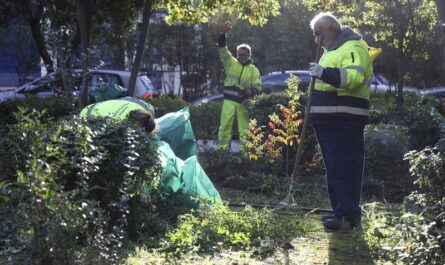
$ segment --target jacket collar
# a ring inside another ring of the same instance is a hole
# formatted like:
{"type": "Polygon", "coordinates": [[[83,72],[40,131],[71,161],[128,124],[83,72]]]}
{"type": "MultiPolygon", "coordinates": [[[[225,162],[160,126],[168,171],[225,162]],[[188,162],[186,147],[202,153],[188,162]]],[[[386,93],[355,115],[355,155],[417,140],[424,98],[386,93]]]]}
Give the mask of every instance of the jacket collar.
{"type": "Polygon", "coordinates": [[[340,33],[337,37],[336,39],[330,46],[327,50],[327,51],[331,51],[336,49],[346,42],[350,40],[358,40],[362,38],[362,35],[356,32],[349,27],[347,26],[342,26],[341,32],[340,33]]]}

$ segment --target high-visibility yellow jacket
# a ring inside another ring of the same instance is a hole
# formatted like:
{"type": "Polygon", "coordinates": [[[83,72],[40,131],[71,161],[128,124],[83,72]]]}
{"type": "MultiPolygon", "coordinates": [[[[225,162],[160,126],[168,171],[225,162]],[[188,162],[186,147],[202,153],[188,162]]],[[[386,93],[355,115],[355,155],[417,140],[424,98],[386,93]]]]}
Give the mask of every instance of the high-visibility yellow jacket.
{"type": "Polygon", "coordinates": [[[310,113],[310,117],[313,122],[329,122],[337,120],[347,120],[365,123],[369,120],[369,105],[370,91],[369,87],[371,78],[373,71],[372,60],[368,51],[367,45],[361,41],[361,35],[355,32],[348,27],[343,27],[342,31],[338,37],[333,43],[325,52],[320,60],[319,64],[324,67],[322,77],[316,81],[312,96],[310,113]]]}
{"type": "Polygon", "coordinates": [[[261,79],[259,70],[253,65],[251,59],[247,64],[243,65],[228,51],[227,47],[222,47],[224,48],[219,48],[219,56],[224,66],[225,71],[224,90],[224,98],[240,103],[246,99],[244,96],[244,92],[246,89],[255,88],[259,93],[261,90],[261,79]]]}
{"type": "Polygon", "coordinates": [[[84,118],[107,117],[111,117],[117,120],[124,120],[128,118],[128,115],[131,111],[140,109],[142,110],[144,109],[150,111],[154,114],[154,110],[153,106],[139,99],[131,97],[124,97],[118,99],[105,101],[89,105],[83,109],[80,113],[80,117],[84,118]]]}

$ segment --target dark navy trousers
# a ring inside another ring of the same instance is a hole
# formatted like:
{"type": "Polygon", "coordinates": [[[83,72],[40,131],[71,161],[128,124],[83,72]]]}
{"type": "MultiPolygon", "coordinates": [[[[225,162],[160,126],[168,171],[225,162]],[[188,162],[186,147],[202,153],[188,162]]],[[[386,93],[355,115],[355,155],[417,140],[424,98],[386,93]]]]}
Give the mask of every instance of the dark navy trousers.
{"type": "Polygon", "coordinates": [[[338,122],[314,124],[314,128],[317,139],[321,149],[326,171],[328,191],[331,205],[335,215],[340,217],[344,216],[349,217],[360,215],[360,205],[364,164],[364,125],[345,121],[343,122],[338,122]]]}

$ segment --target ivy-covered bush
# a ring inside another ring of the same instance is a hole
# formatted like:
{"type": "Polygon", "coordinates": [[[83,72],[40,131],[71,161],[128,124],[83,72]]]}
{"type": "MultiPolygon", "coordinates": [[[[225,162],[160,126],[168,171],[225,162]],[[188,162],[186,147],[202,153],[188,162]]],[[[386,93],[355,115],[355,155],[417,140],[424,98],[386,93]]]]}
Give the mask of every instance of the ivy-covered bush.
{"type": "Polygon", "coordinates": [[[161,171],[152,137],[133,124],[127,123],[117,123],[110,120],[98,120],[90,124],[78,119],[63,120],[41,123],[40,118],[43,114],[33,111],[22,117],[22,122],[8,128],[8,137],[0,139],[0,145],[11,158],[1,155],[2,176],[0,182],[0,229],[2,236],[0,242],[0,251],[23,249],[32,264],[83,264],[101,261],[110,264],[117,263],[117,249],[122,245],[122,241],[128,234],[136,236],[143,227],[149,226],[150,218],[141,221],[133,216],[140,213],[133,211],[130,201],[137,201],[145,206],[137,209],[148,216],[155,214],[154,203],[157,197],[157,186],[161,175],[161,171]],[[88,246],[93,257],[80,250],[84,246],[88,246]]]}
{"type": "Polygon", "coordinates": [[[414,178],[410,176],[408,169],[408,162],[403,160],[404,154],[410,151],[410,147],[409,138],[404,127],[393,125],[382,124],[372,125],[372,124],[365,127],[365,165],[364,192],[367,197],[375,197],[379,199],[395,200],[400,201],[412,191],[414,178]]]}

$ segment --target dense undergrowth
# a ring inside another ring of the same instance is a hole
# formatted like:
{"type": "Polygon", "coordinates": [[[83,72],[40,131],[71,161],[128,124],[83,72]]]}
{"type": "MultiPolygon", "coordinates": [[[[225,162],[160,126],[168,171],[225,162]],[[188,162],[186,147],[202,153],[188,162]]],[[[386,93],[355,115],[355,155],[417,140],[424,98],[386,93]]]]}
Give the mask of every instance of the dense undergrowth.
{"type": "MultiPolygon", "coordinates": [[[[0,257],[12,258],[17,263],[40,264],[107,264],[127,262],[136,253],[127,253],[125,246],[141,243],[159,252],[174,256],[176,260],[190,251],[199,255],[234,250],[247,251],[259,259],[270,254],[294,237],[305,235],[312,226],[304,217],[290,218],[275,215],[268,209],[257,210],[247,207],[234,211],[224,205],[208,206],[192,211],[176,208],[168,202],[174,198],[162,198],[157,191],[161,170],[151,138],[130,124],[101,120],[94,123],[86,123],[72,116],[78,111],[74,103],[57,99],[27,99],[26,104],[22,102],[1,103],[0,108],[8,111],[1,117],[0,190],[0,257]]],[[[371,124],[366,127],[366,160],[364,190],[364,200],[378,202],[365,205],[363,235],[376,258],[409,264],[443,264],[445,251],[444,230],[445,195],[443,188],[445,183],[443,129],[444,122],[437,102],[406,95],[404,110],[394,110],[394,96],[386,95],[372,98],[371,124]]],[[[261,157],[253,161],[246,153],[234,154],[211,149],[198,157],[206,172],[218,186],[264,195],[270,198],[283,198],[287,191],[289,176],[296,149],[294,127],[283,123],[281,139],[274,138],[275,157],[261,157]]],[[[299,203],[304,206],[316,206],[322,203],[325,191],[322,160],[317,150],[315,138],[310,132],[303,160],[304,165],[296,195],[299,203]]],[[[291,101],[287,94],[264,95],[246,103],[257,123],[257,128],[271,128],[269,117],[275,127],[290,114],[296,122],[304,97],[294,99],[294,107],[285,104],[291,101]]],[[[196,138],[216,139],[220,104],[215,103],[189,109],[196,138]]],[[[161,98],[151,100],[157,111],[156,116],[180,109],[188,104],[179,99],[161,98]]],[[[261,147],[263,139],[254,146],[261,147]]]]}

